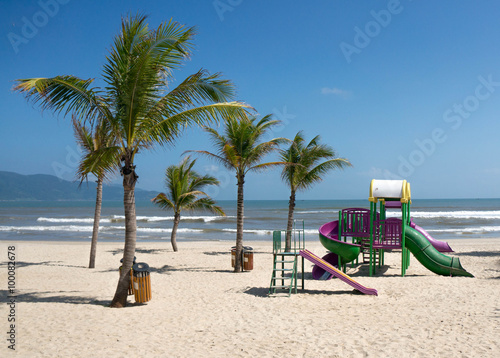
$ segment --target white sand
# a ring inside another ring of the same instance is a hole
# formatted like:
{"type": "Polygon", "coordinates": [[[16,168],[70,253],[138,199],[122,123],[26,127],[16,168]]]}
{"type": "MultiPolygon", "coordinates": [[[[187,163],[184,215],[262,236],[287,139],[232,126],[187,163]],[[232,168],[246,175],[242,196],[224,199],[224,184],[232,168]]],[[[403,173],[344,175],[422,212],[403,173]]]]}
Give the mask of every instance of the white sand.
{"type": "MultiPolygon", "coordinates": [[[[179,242],[180,253],[173,253],[168,243],[139,243],[137,252],[138,261],[148,263],[152,268],[152,300],[144,305],[133,304],[133,296],[129,296],[129,306],[122,309],[107,308],[117,284],[117,270],[121,256],[122,244],[98,243],[97,269],[87,269],[89,244],[73,243],[16,242],[16,286],[19,290],[16,305],[16,354],[9,354],[7,338],[9,306],[5,304],[0,305],[0,356],[35,357],[343,357],[500,357],[500,239],[494,240],[461,240],[449,241],[465,268],[477,277],[473,278],[438,276],[427,270],[413,258],[406,277],[400,277],[400,253],[387,254],[386,261],[389,267],[375,277],[360,275],[364,270],[348,270],[360,284],[378,289],[379,297],[356,294],[351,287],[336,279],[329,281],[306,280],[306,292],[288,297],[267,297],[272,270],[272,244],[263,242],[244,242],[255,249],[253,271],[235,274],[231,272],[229,250],[234,242],[179,242]]],[[[7,245],[4,241],[0,246],[0,302],[7,302],[7,245]]],[[[307,248],[321,256],[326,250],[317,242],[307,242],[307,248]]],[[[306,261],[306,278],[310,277],[311,264],[306,261]]]]}

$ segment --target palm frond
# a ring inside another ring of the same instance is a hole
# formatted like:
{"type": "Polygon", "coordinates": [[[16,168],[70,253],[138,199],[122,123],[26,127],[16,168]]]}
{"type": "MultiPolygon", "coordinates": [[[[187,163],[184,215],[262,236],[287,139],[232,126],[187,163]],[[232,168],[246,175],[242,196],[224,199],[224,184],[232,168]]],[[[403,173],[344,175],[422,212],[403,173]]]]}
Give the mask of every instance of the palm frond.
{"type": "Polygon", "coordinates": [[[91,132],[89,128],[84,125],[74,117],[72,119],[73,129],[74,135],[77,142],[83,153],[87,154],[95,150],[94,140],[91,132]]]}
{"type": "Polygon", "coordinates": [[[86,154],[81,160],[77,170],[77,176],[80,180],[84,180],[89,174],[93,174],[97,177],[101,176],[107,180],[119,172],[120,167],[121,147],[117,146],[113,146],[111,147],[103,147],[86,154]]]}
{"type": "Polygon", "coordinates": [[[157,101],[145,116],[145,118],[156,118],[159,116],[167,117],[183,111],[196,105],[201,106],[210,103],[226,102],[234,96],[234,87],[230,81],[221,79],[219,74],[209,75],[203,70],[200,71],[188,77],[174,89],[166,95],[157,101]]]}
{"type": "Polygon", "coordinates": [[[207,197],[202,197],[195,201],[190,205],[189,210],[206,210],[218,215],[223,216],[227,216],[222,208],[222,207],[215,205],[215,201],[211,198],[207,197]]]}
{"type": "Polygon", "coordinates": [[[192,153],[197,153],[212,159],[219,163],[228,169],[232,169],[234,168],[232,164],[228,159],[224,157],[207,151],[201,150],[189,150],[184,152],[185,153],[191,152],[192,153]]]}
{"type": "Polygon", "coordinates": [[[208,207],[215,203],[202,189],[208,185],[216,185],[220,183],[216,178],[209,175],[200,176],[193,168],[196,161],[187,156],[177,165],[172,165],[167,168],[165,174],[165,185],[168,190],[168,194],[158,195],[163,199],[168,199],[171,206],[165,206],[162,208],[173,209],[179,213],[183,210],[208,209],[213,210],[208,207]],[[203,198],[199,199],[201,195],[203,198]]]}
{"type": "Polygon", "coordinates": [[[154,203],[163,209],[175,209],[175,206],[173,202],[167,197],[165,193],[161,193],[159,194],[151,200],[154,203]]]}
{"type": "Polygon", "coordinates": [[[99,95],[99,91],[95,88],[89,88],[93,81],[92,79],[84,80],[74,76],[57,76],[52,78],[43,78],[21,79],[16,80],[16,84],[13,90],[22,94],[30,101],[38,105],[44,110],[50,110],[57,114],[62,113],[63,115],[74,114],[78,119],[91,120],[98,116],[108,117],[111,115],[104,102],[99,95]]]}
{"type": "Polygon", "coordinates": [[[247,169],[247,173],[249,171],[261,171],[266,170],[271,168],[280,167],[288,164],[286,163],[288,162],[282,162],[276,161],[278,162],[270,162],[258,164],[254,166],[247,169]]]}
{"type": "Polygon", "coordinates": [[[306,190],[322,180],[323,176],[333,169],[342,169],[351,165],[347,159],[343,158],[335,158],[335,152],[330,146],[320,143],[321,136],[316,136],[304,147],[305,140],[302,132],[298,132],[288,148],[279,150],[280,159],[288,162],[283,168],[281,175],[282,180],[293,190],[306,190]]]}
{"type": "Polygon", "coordinates": [[[322,163],[311,169],[305,174],[300,182],[297,186],[297,190],[304,190],[309,188],[315,184],[323,180],[323,176],[333,169],[343,169],[352,166],[348,160],[344,158],[335,158],[322,163]]]}

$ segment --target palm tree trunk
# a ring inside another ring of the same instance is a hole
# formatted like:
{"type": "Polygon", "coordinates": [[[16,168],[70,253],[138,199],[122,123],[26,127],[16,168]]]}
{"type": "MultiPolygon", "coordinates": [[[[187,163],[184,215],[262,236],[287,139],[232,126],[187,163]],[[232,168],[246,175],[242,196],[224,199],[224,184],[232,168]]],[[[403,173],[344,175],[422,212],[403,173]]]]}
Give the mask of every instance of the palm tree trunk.
{"type": "Polygon", "coordinates": [[[236,242],[235,263],[234,272],[238,272],[241,271],[242,264],[241,260],[243,245],[243,227],[244,205],[244,194],[243,190],[244,184],[244,175],[239,176],[237,175],[238,182],[237,199],[237,227],[236,242]]]}
{"type": "Polygon", "coordinates": [[[135,254],[136,242],[136,222],[135,201],[135,197],[134,193],[137,176],[132,166],[127,166],[132,169],[127,169],[126,165],[123,170],[124,203],[125,221],[125,240],[123,262],[123,266],[115,294],[110,306],[118,308],[126,306],[127,302],[128,288],[130,284],[130,269],[133,264],[133,259],[135,254]]]}
{"type": "Polygon", "coordinates": [[[291,243],[293,224],[293,220],[295,204],[295,200],[296,194],[294,190],[292,188],[291,193],[289,200],[289,207],[286,236],[286,240],[285,251],[288,251],[287,252],[291,250],[291,243]]]}
{"type": "Polygon", "coordinates": [[[171,242],[174,253],[178,251],[178,249],[176,241],[176,234],[178,226],[180,219],[180,213],[177,213],[177,211],[174,215],[174,219],[172,231],[171,236],[171,242]]]}
{"type": "Polygon", "coordinates": [[[91,242],[91,246],[89,264],[89,268],[95,268],[95,263],[97,243],[101,212],[102,200],[102,195],[103,177],[98,175],[97,184],[97,189],[95,210],[94,217],[93,230],[91,242]]]}

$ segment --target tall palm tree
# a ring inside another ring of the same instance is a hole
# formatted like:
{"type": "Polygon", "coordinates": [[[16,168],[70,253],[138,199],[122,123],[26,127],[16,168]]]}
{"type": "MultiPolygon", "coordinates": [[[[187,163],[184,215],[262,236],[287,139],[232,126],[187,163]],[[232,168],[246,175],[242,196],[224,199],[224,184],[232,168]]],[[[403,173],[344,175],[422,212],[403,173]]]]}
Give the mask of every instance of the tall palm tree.
{"type": "Polygon", "coordinates": [[[342,169],[351,165],[348,159],[342,158],[336,158],[335,152],[330,146],[320,143],[321,139],[319,135],[314,137],[306,146],[302,131],[299,131],[296,135],[288,148],[279,150],[279,155],[281,160],[286,163],[283,168],[281,176],[283,181],[290,187],[291,192],[289,200],[289,208],[287,224],[286,246],[286,250],[291,249],[291,240],[293,224],[293,218],[296,196],[296,192],[302,190],[306,190],[322,180],[324,175],[331,170],[336,169],[342,169]]]}
{"type": "Polygon", "coordinates": [[[89,263],[89,268],[95,268],[98,234],[100,221],[102,201],[102,189],[104,180],[119,170],[117,158],[106,158],[94,156],[95,152],[105,153],[101,149],[114,146],[113,141],[114,137],[110,136],[109,129],[104,121],[100,121],[95,128],[90,128],[74,118],[72,120],[75,138],[83,153],[83,157],[77,170],[77,176],[81,184],[84,180],[88,180],[89,174],[93,174],[97,178],[96,199],[90,254],[89,263]]]}
{"type": "Polygon", "coordinates": [[[225,120],[224,134],[220,134],[214,129],[207,127],[204,128],[209,134],[216,149],[216,153],[212,153],[207,151],[193,151],[205,155],[215,160],[220,163],[228,169],[236,171],[237,185],[237,213],[236,256],[234,272],[241,271],[241,255],[243,244],[244,189],[245,177],[248,172],[261,170],[270,167],[283,164],[279,162],[260,163],[266,155],[276,150],[279,144],[287,140],[283,138],[276,138],[269,141],[260,142],[266,133],[274,126],[278,125],[281,122],[272,119],[271,115],[267,115],[258,121],[255,117],[240,118],[230,117],[225,120]]]}
{"type": "Polygon", "coordinates": [[[167,194],[163,193],[158,194],[152,201],[160,207],[164,209],[169,209],[174,211],[174,218],[171,236],[171,242],[174,252],[178,251],[176,240],[176,235],[181,216],[181,210],[208,210],[215,214],[226,216],[222,208],[216,205],[214,200],[210,196],[203,192],[204,187],[208,185],[218,185],[219,181],[214,177],[207,175],[202,176],[192,169],[197,160],[190,160],[189,156],[182,160],[180,164],[170,166],[166,169],[165,180],[165,185],[167,189],[167,194]]]}
{"type": "MultiPolygon", "coordinates": [[[[14,90],[24,94],[28,98],[41,105],[42,109],[49,109],[62,114],[74,114],[78,120],[91,122],[94,126],[100,121],[106,121],[116,142],[115,146],[96,151],[91,157],[120,158],[120,172],[123,177],[125,224],[125,237],[123,267],[132,267],[136,244],[136,220],[134,191],[138,176],[135,170],[135,155],[157,146],[171,145],[186,127],[210,123],[228,117],[244,117],[249,107],[239,102],[226,102],[234,96],[234,86],[218,74],[211,75],[202,70],[188,77],[176,87],[170,90],[169,84],[173,78],[172,70],[176,69],[189,57],[195,28],[187,28],[171,20],[163,23],[155,29],[149,29],[145,16],[136,15],[122,19],[121,32],[115,38],[103,70],[104,88],[91,88],[93,79],[84,80],[70,75],[48,78],[18,79],[14,90]]],[[[125,307],[130,278],[125,268],[120,276],[111,307],[125,307]]]]}

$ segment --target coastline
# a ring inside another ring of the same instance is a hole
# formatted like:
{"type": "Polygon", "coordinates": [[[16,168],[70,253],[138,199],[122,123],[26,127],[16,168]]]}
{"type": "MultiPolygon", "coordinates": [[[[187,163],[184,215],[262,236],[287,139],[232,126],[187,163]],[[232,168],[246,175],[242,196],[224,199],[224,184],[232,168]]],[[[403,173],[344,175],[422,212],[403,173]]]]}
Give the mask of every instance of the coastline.
{"type": "MultiPolygon", "coordinates": [[[[70,202],[44,202],[15,205],[0,205],[0,241],[15,240],[52,240],[56,241],[75,240],[87,242],[92,234],[94,209],[94,203],[70,202]]],[[[470,239],[500,237],[500,199],[481,200],[463,199],[434,200],[416,200],[412,205],[411,216],[416,224],[423,228],[437,240],[445,241],[455,238],[470,239]]],[[[215,216],[206,212],[187,212],[182,215],[178,231],[178,241],[201,240],[221,240],[234,241],[236,224],[236,205],[234,201],[219,201],[228,216],[215,216]]],[[[244,232],[246,240],[272,241],[272,230],[285,228],[288,211],[287,201],[266,200],[268,201],[250,200],[245,203],[245,221],[244,232]]],[[[338,218],[339,210],[350,207],[364,207],[369,202],[365,200],[304,200],[298,202],[294,218],[304,222],[306,239],[317,240],[317,230],[324,223],[338,218]]],[[[173,214],[154,206],[149,202],[136,202],[137,228],[138,242],[148,241],[155,242],[169,241],[173,222],[173,214]]],[[[101,213],[99,241],[122,242],[124,235],[124,222],[123,203],[116,202],[112,205],[105,201],[101,213]]]]}
{"type": "MultiPolygon", "coordinates": [[[[152,300],[145,304],[134,304],[134,297],[129,295],[129,306],[123,309],[107,309],[117,284],[117,273],[123,247],[122,242],[99,242],[95,270],[87,269],[90,243],[59,241],[1,241],[0,275],[2,302],[7,300],[7,253],[9,245],[15,247],[16,272],[17,354],[23,357],[86,357],[94,355],[113,357],[135,355],[155,357],[182,357],[200,355],[211,357],[229,356],[240,357],[254,356],[265,357],[287,356],[314,357],[368,356],[373,357],[401,356],[418,357],[497,357],[500,353],[500,326],[498,322],[500,315],[500,239],[457,239],[448,241],[463,265],[475,278],[438,276],[427,270],[413,257],[406,277],[400,277],[400,252],[386,254],[386,267],[373,277],[366,276],[362,270],[349,268],[347,274],[365,286],[378,289],[379,297],[356,294],[351,287],[338,280],[316,281],[310,279],[311,265],[306,261],[305,292],[287,297],[267,297],[272,270],[272,243],[265,241],[244,241],[254,249],[254,267],[252,271],[233,274],[230,263],[231,241],[179,241],[179,252],[173,253],[169,242],[137,242],[136,261],[149,263],[151,270],[152,300]]],[[[318,241],[306,241],[307,248],[320,256],[326,251],[318,241]]],[[[0,305],[1,326],[8,330],[8,305],[0,305]]],[[[0,352],[8,351],[7,341],[3,340],[0,352]]]]}

